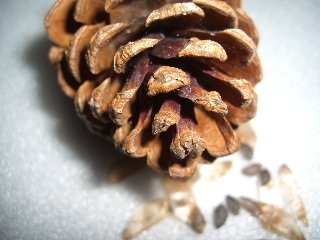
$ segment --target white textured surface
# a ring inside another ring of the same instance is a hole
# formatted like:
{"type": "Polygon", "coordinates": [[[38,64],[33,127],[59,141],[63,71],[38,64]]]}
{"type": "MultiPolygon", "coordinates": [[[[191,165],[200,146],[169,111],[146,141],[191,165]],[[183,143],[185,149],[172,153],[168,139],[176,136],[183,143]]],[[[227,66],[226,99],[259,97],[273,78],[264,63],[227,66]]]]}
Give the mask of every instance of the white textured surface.
{"type": "MultiPolygon", "coordinates": [[[[88,132],[74,112],[72,104],[57,87],[54,70],[47,62],[46,54],[49,44],[43,29],[43,18],[53,1],[23,1],[13,0],[0,2],[0,54],[1,58],[0,71],[0,207],[0,239],[66,239],[70,240],[85,239],[120,239],[121,230],[136,208],[149,199],[163,195],[156,173],[146,169],[139,175],[133,176],[124,183],[113,185],[106,181],[106,169],[117,156],[113,148],[88,132]]],[[[254,160],[261,162],[270,169],[276,170],[281,163],[286,162],[292,169],[299,182],[303,199],[307,207],[310,226],[304,231],[309,239],[320,239],[319,183],[320,179],[320,130],[319,117],[320,84],[319,47],[320,33],[319,28],[320,2],[316,0],[301,1],[287,0],[280,1],[272,0],[246,0],[244,6],[259,28],[261,35],[259,50],[263,64],[265,75],[263,82],[258,85],[259,99],[259,108],[258,117],[252,122],[259,138],[254,160]]],[[[201,235],[196,234],[183,224],[172,218],[164,221],[141,235],[138,239],[262,239],[279,239],[260,229],[258,222],[243,211],[238,217],[229,218],[225,226],[219,230],[215,230],[212,223],[212,209],[224,199],[225,194],[256,196],[255,182],[240,175],[238,169],[245,164],[238,154],[229,158],[236,160],[233,171],[220,182],[214,185],[206,200],[198,199],[208,223],[205,233],[201,235]]]]}

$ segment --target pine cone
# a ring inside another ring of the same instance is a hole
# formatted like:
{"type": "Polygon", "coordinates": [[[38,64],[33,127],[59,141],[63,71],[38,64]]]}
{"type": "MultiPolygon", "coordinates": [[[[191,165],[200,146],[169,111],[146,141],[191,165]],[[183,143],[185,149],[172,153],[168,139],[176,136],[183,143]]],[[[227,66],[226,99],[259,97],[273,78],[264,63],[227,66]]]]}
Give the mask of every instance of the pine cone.
{"type": "Polygon", "coordinates": [[[242,10],[240,0],[179,0],[58,0],[46,16],[45,24],[48,35],[54,44],[49,53],[49,60],[57,66],[59,84],[66,95],[74,99],[77,112],[92,131],[112,140],[116,147],[128,155],[137,158],[145,157],[149,166],[157,170],[168,171],[171,176],[185,177],[193,174],[198,163],[212,162],[215,158],[233,153],[239,148],[240,140],[234,130],[239,125],[251,119],[256,114],[257,97],[252,87],[261,79],[261,68],[256,49],[258,34],[252,21],[242,10]]]}

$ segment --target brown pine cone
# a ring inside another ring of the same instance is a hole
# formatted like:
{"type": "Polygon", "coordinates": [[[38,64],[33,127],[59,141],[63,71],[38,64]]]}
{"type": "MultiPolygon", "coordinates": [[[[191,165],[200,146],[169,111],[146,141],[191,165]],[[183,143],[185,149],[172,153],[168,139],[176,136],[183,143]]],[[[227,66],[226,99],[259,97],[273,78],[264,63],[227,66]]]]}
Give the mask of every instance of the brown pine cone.
{"type": "Polygon", "coordinates": [[[157,170],[168,171],[171,176],[185,177],[193,174],[198,163],[212,162],[215,158],[233,153],[239,148],[240,140],[234,130],[238,125],[248,121],[256,114],[257,97],[252,87],[261,79],[261,68],[256,49],[258,34],[252,21],[242,10],[240,0],[179,0],[58,0],[46,16],[45,24],[48,35],[54,44],[49,53],[50,61],[58,67],[58,82],[65,93],[74,100],[78,114],[94,132],[111,139],[118,148],[128,155],[136,158],[145,157],[149,166],[157,170]]]}

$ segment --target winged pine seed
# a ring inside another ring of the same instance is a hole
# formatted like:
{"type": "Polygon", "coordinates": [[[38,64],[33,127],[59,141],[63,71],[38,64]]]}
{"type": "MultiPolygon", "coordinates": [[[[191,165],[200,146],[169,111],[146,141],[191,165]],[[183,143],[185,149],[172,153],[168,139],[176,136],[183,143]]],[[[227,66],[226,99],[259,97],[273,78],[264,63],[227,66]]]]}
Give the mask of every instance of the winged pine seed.
{"type": "Polygon", "coordinates": [[[264,169],[262,169],[259,173],[259,178],[261,185],[265,185],[270,181],[271,177],[271,176],[268,170],[264,169]]]}
{"type": "Polygon", "coordinates": [[[239,201],[235,198],[228,195],[226,198],[226,202],[227,208],[232,214],[237,215],[239,214],[240,209],[240,205],[239,201]]]}
{"type": "Polygon", "coordinates": [[[252,176],[257,174],[261,171],[262,165],[258,163],[253,163],[255,164],[252,164],[242,169],[242,173],[248,176],[252,176]]]}
{"type": "Polygon", "coordinates": [[[214,224],[216,228],[219,228],[224,225],[225,222],[227,218],[228,214],[227,210],[224,205],[221,204],[215,208],[214,213],[214,224]]]}

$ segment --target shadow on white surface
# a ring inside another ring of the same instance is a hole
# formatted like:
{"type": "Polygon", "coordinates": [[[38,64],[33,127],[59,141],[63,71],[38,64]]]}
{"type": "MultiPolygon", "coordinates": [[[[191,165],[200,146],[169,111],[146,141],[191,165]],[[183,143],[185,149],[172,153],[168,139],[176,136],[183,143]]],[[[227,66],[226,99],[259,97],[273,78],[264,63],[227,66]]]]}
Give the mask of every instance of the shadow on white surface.
{"type": "Polygon", "coordinates": [[[121,158],[121,154],[115,150],[113,144],[91,133],[82,121],[77,115],[73,103],[73,101],[63,94],[57,83],[56,76],[57,75],[55,67],[51,65],[47,59],[47,54],[51,44],[45,35],[44,35],[34,39],[36,40],[27,47],[25,54],[25,61],[36,73],[37,91],[38,107],[52,118],[55,119],[56,125],[51,131],[53,138],[56,138],[64,144],[77,155],[78,159],[87,163],[92,171],[93,181],[100,184],[101,183],[106,182],[106,174],[108,169],[113,162],[121,158]]]}

